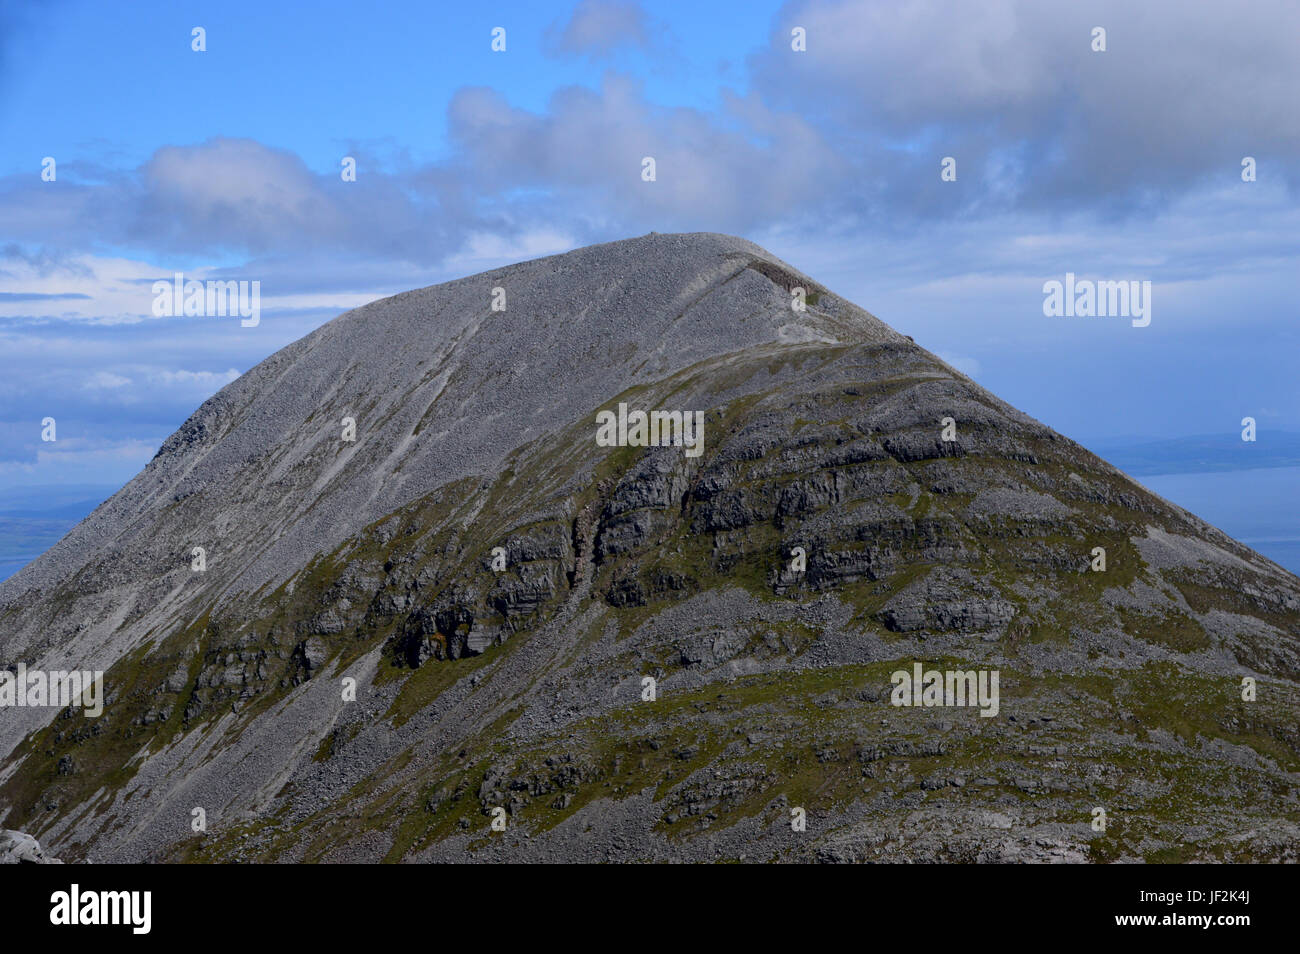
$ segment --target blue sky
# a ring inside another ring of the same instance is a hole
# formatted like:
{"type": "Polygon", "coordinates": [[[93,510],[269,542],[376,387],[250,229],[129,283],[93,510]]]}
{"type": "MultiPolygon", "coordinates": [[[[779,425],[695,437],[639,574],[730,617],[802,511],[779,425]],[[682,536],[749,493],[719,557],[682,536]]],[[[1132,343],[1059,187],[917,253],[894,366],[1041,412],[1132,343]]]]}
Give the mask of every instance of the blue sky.
{"type": "Polygon", "coordinates": [[[1158,438],[1239,432],[1242,416],[1257,418],[1261,444],[1277,431],[1298,431],[1300,187],[1300,6],[1282,2],[1047,3],[1042,0],[659,3],[610,0],[556,3],[8,3],[0,6],[0,487],[124,483],[199,403],[238,374],[343,310],[378,297],[530,257],[650,231],[729,231],[755,240],[942,356],[1012,403],[1085,444],[1130,435],[1158,438]],[[153,318],[150,283],[174,273],[261,281],[263,318],[255,329],[224,318],[153,318]],[[1065,275],[1153,282],[1152,323],[1044,317],[1042,284],[1065,275]],[[657,157],[657,181],[640,181],[642,156],[657,157]],[[940,181],[942,157],[957,158],[957,182],[940,181]],[[357,158],[357,182],[339,178],[342,156],[357,158]],[[40,421],[56,417],[58,441],[42,443],[40,421]],[[1257,181],[1242,182],[1241,159],[1255,157],[1257,181]],[[506,28],[506,52],[491,51],[491,30],[506,28]],[[1106,52],[1090,49],[1095,26],[1106,28],[1106,52]],[[191,50],[192,28],[205,28],[206,52],[191,50]],[[56,159],[56,181],[41,181],[43,158],[56,159]],[[791,50],[793,28],[806,30],[807,51],[791,50]]]}

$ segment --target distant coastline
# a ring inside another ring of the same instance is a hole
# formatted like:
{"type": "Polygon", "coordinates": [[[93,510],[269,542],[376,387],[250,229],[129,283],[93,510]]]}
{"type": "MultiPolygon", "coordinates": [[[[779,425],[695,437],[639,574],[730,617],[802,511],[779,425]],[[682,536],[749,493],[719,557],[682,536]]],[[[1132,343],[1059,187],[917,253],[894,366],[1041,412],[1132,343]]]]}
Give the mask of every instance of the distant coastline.
{"type": "Polygon", "coordinates": [[[1199,435],[1175,438],[1116,438],[1081,442],[1089,449],[1131,476],[1183,474],[1300,467],[1300,433],[1261,430],[1255,442],[1244,442],[1236,431],[1214,435],[1199,435]]]}
{"type": "Polygon", "coordinates": [[[120,488],[110,485],[83,485],[44,487],[19,486],[0,490],[0,580],[9,578],[56,543],[69,531],[120,488]]]}

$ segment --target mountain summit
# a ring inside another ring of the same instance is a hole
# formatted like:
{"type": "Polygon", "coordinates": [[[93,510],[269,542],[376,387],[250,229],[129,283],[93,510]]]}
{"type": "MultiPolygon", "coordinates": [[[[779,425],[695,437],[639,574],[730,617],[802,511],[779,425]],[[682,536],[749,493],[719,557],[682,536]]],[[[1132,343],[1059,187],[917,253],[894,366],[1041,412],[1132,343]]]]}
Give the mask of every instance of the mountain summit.
{"type": "Polygon", "coordinates": [[[203,404],[138,476],[39,559],[0,586],[0,670],[104,672],[103,715],[90,719],[77,707],[14,706],[0,711],[0,825],[32,834],[64,860],[1295,860],[1300,824],[1300,579],[1148,491],[1086,450],[1009,406],[869,314],[753,244],[720,234],[650,235],[515,265],[392,297],[344,314],[258,365],[203,404]]]}

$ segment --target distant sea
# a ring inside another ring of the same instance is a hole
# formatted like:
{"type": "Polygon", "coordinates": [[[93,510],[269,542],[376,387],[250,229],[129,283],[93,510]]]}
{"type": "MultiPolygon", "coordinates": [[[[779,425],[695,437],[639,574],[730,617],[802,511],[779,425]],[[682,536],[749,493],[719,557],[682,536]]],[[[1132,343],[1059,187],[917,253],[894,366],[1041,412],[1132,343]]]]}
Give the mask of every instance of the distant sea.
{"type": "Polygon", "coordinates": [[[0,580],[6,579],[47,550],[119,488],[115,486],[87,485],[65,485],[50,487],[13,487],[0,490],[0,580]]]}
{"type": "Polygon", "coordinates": [[[1277,467],[1263,469],[1139,476],[1135,478],[1154,492],[1186,509],[1294,573],[1300,576],[1300,467],[1277,467]]]}
{"type": "Polygon", "coordinates": [[[1244,442],[1238,432],[1159,439],[1135,437],[1082,441],[1084,445],[1161,496],[1182,507],[1294,573],[1300,575],[1300,433],[1261,429],[1255,442],[1244,442]]]}

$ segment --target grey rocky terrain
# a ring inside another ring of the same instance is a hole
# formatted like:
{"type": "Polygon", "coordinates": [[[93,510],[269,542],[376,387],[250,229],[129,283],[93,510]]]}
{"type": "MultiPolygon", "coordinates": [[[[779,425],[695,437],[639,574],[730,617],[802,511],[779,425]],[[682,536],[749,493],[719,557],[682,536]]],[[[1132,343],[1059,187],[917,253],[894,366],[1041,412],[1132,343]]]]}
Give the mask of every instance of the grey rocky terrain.
{"type": "Polygon", "coordinates": [[[39,559],[0,586],[0,667],[105,670],[104,716],[29,707],[0,711],[0,823],[33,834],[64,860],[450,861],[932,861],[1296,860],[1300,852],[1300,580],[991,394],[888,326],[753,244],[727,235],[651,235],[516,265],[385,299],[343,315],[258,365],[202,405],[136,478],[39,559]],[[619,407],[704,412],[704,449],[596,445],[596,413],[619,407]],[[998,671],[999,710],[891,705],[892,672],[925,669],[998,671]]]}
{"type": "Polygon", "coordinates": [[[0,829],[0,865],[7,864],[61,864],[61,861],[46,854],[35,838],[21,832],[0,829]]]}

